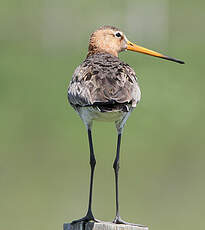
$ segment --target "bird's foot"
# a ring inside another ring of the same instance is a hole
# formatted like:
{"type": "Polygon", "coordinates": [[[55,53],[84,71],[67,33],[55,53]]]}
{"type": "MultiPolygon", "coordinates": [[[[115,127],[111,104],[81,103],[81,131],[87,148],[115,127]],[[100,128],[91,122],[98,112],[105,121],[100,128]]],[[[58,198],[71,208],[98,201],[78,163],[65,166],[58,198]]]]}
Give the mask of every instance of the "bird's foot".
{"type": "Polygon", "coordinates": [[[138,224],[130,223],[123,220],[122,220],[120,216],[116,216],[114,220],[113,219],[113,223],[117,224],[121,224],[135,226],[143,228],[147,228],[147,226],[142,225],[138,224]]]}
{"type": "Polygon", "coordinates": [[[94,217],[92,213],[93,212],[88,212],[85,217],[72,221],[71,224],[75,224],[81,222],[86,223],[92,221],[93,222],[97,222],[97,223],[101,222],[101,221],[95,218],[94,217]]]}

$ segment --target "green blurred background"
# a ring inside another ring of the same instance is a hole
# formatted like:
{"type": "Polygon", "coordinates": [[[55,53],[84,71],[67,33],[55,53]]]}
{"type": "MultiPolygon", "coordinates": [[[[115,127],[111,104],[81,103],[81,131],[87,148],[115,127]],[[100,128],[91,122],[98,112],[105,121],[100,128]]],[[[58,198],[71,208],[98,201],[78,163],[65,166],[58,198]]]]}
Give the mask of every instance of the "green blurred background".
{"type": "MultiPolygon", "coordinates": [[[[183,0],[133,0],[123,1],[115,0],[107,1],[81,0],[77,1],[67,0],[15,0],[9,1],[3,0],[1,4],[0,11],[0,170],[0,230],[16,229],[23,230],[51,230],[62,229],[62,224],[83,216],[87,210],[89,173],[89,154],[86,130],[80,119],[67,102],[67,87],[74,70],[86,57],[89,34],[101,25],[114,25],[122,29],[130,40],[146,47],[186,61],[186,65],[181,65],[140,54],[129,52],[120,53],[120,58],[131,65],[137,73],[142,93],[142,100],[127,122],[122,140],[120,182],[120,205],[122,218],[131,222],[145,224],[153,230],[204,229],[205,203],[204,163],[205,159],[204,120],[205,79],[204,74],[205,28],[205,1],[183,0]]],[[[95,123],[93,130],[94,141],[97,163],[94,186],[94,194],[93,211],[97,218],[111,222],[115,213],[113,161],[115,156],[116,142],[116,131],[113,123],[95,123]]]]}

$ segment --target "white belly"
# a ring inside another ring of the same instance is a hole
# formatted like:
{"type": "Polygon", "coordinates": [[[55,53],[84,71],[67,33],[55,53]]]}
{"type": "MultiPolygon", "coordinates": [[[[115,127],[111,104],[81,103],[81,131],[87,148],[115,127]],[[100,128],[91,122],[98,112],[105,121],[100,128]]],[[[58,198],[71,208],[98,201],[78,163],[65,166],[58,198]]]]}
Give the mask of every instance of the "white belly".
{"type": "Polygon", "coordinates": [[[119,111],[109,112],[102,112],[98,110],[93,108],[94,107],[81,107],[78,111],[79,114],[83,120],[91,120],[102,121],[113,122],[119,120],[123,117],[124,113],[124,112],[119,111]]]}
{"type": "Polygon", "coordinates": [[[118,111],[106,112],[102,112],[92,107],[77,107],[76,110],[80,116],[87,128],[91,128],[93,120],[99,121],[114,122],[116,123],[116,128],[117,126],[118,131],[122,129],[123,128],[125,123],[129,116],[132,111],[132,109],[131,108],[129,112],[118,111]]]}

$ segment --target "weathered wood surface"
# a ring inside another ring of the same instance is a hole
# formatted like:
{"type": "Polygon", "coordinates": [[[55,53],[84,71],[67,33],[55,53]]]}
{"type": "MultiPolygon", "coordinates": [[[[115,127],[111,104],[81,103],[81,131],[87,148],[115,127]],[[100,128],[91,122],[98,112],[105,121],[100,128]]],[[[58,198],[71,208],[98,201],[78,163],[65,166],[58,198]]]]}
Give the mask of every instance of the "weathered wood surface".
{"type": "Polygon", "coordinates": [[[80,223],[75,223],[77,224],[72,225],[69,223],[65,223],[63,227],[63,230],[148,230],[148,227],[146,226],[142,226],[126,225],[120,224],[106,223],[101,223],[89,222],[85,224],[84,225],[81,221],[80,223]]]}

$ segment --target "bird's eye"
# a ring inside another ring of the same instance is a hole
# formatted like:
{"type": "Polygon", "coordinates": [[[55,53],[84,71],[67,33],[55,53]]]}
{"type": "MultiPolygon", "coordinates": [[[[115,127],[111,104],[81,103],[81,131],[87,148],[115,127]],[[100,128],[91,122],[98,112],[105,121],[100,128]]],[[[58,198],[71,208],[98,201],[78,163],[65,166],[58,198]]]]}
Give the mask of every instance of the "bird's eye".
{"type": "Polygon", "coordinates": [[[120,32],[118,32],[114,35],[117,37],[121,37],[122,36],[120,32]]]}

